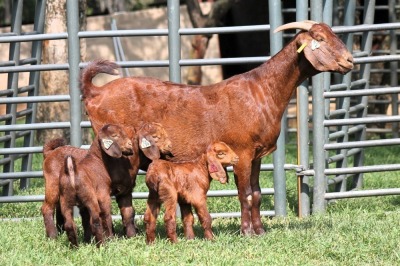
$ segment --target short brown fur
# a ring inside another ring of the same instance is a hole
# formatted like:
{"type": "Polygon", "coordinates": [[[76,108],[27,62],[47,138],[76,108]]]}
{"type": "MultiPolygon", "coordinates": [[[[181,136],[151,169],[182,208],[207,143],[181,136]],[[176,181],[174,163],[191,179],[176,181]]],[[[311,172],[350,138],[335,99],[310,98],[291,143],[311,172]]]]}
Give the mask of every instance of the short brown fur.
{"type": "Polygon", "coordinates": [[[234,168],[235,180],[238,190],[241,207],[241,230],[243,234],[264,234],[260,215],[261,193],[259,177],[261,158],[273,152],[276,148],[276,141],[280,133],[281,119],[292,95],[298,85],[306,79],[322,71],[338,72],[344,74],[353,68],[353,57],[341,40],[334,34],[329,26],[323,23],[316,23],[299,33],[278,53],[262,65],[250,71],[208,86],[192,86],[163,81],[148,77],[130,77],[117,79],[100,87],[94,85],[91,80],[99,73],[115,74],[116,64],[102,60],[90,63],[81,73],[81,88],[86,109],[94,130],[98,131],[103,123],[120,123],[125,126],[138,127],[145,122],[152,121],[161,123],[169,134],[173,145],[172,152],[177,160],[196,158],[205,151],[208,144],[218,140],[224,141],[239,155],[240,161],[234,168]],[[321,47],[315,49],[311,48],[312,41],[317,41],[321,47]],[[300,52],[296,51],[304,44],[308,45],[300,52]]]}
{"type": "Polygon", "coordinates": [[[110,196],[112,192],[111,179],[106,166],[111,164],[113,168],[126,162],[130,163],[126,156],[133,155],[133,151],[132,136],[129,137],[119,126],[113,125],[104,125],[94,140],[87,153],[80,161],[76,162],[72,156],[68,155],[65,160],[64,168],[60,175],[60,206],[64,219],[64,227],[71,245],[78,247],[77,232],[73,216],[73,206],[79,205],[83,224],[85,241],[89,241],[92,234],[94,235],[98,246],[104,242],[104,237],[113,237],[111,213],[111,200],[110,196]]]}
{"type": "Polygon", "coordinates": [[[235,165],[240,159],[229,146],[222,142],[216,142],[208,146],[207,152],[192,162],[171,162],[163,160],[157,160],[152,162],[149,167],[146,176],[146,184],[149,189],[149,195],[144,220],[146,224],[146,242],[149,244],[154,242],[157,216],[159,212],[161,204],[164,203],[165,207],[165,213],[164,218],[167,235],[171,242],[177,242],[176,225],[176,209],[178,202],[181,210],[185,237],[188,239],[194,239],[192,206],[194,207],[204,231],[204,237],[207,239],[213,239],[213,235],[211,227],[212,220],[207,208],[207,193],[212,179],[218,180],[222,183],[227,183],[225,167],[235,165]]]}
{"type": "MultiPolygon", "coordinates": [[[[111,178],[112,184],[111,192],[116,198],[121,214],[125,236],[130,237],[135,236],[137,231],[134,222],[135,212],[132,205],[132,191],[135,185],[137,172],[139,167],[139,161],[145,161],[149,160],[146,156],[150,157],[150,159],[156,159],[160,157],[160,151],[169,155],[171,148],[171,142],[162,126],[156,123],[147,123],[140,128],[137,135],[130,129],[129,133],[132,137],[134,155],[126,157],[125,159],[111,160],[105,160],[107,170],[111,178]],[[145,154],[141,148],[138,157],[138,138],[147,140],[153,145],[145,150],[145,154]],[[139,157],[146,157],[146,159],[139,160],[139,157]]],[[[60,174],[63,168],[64,163],[64,159],[67,155],[71,155],[77,163],[86,156],[88,151],[83,149],[66,145],[65,139],[54,139],[45,144],[43,152],[44,157],[43,168],[45,183],[45,198],[41,208],[47,236],[51,238],[57,238],[57,228],[60,233],[64,224],[64,220],[61,214],[59,206],[60,187],[60,174]],[[56,212],[56,226],[54,222],[54,212],[56,212]]],[[[88,236],[86,236],[84,241],[88,241],[88,236]]]]}

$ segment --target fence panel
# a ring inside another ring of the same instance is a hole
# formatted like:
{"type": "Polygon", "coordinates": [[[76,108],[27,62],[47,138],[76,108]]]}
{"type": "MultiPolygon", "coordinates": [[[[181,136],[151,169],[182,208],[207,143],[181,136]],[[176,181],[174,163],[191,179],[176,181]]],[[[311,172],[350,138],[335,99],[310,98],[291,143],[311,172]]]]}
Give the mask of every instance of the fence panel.
{"type": "MultiPolygon", "coordinates": [[[[377,171],[396,171],[400,169],[400,165],[374,166],[363,166],[363,150],[370,146],[398,144],[398,126],[399,122],[397,96],[400,90],[397,86],[398,75],[397,62],[400,58],[397,52],[397,33],[400,23],[395,23],[394,0],[389,0],[390,23],[372,25],[376,8],[375,1],[364,1],[364,7],[357,6],[355,0],[346,0],[343,6],[327,1],[311,1],[310,8],[306,1],[296,1],[296,20],[310,19],[325,22],[333,26],[335,32],[341,35],[349,50],[353,50],[355,61],[359,68],[344,76],[321,74],[299,86],[296,102],[297,115],[289,114],[290,119],[297,119],[297,127],[293,128],[283,120],[282,133],[298,131],[298,165],[287,164],[285,158],[286,135],[281,133],[273,164],[263,164],[261,170],[274,172],[274,188],[262,188],[262,194],[275,196],[274,209],[263,211],[263,215],[286,216],[286,171],[296,171],[299,178],[299,216],[325,211],[327,199],[394,194],[399,190],[357,192],[347,191],[349,181],[353,184],[351,189],[362,189],[362,173],[377,171]],[[367,117],[368,95],[391,94],[392,116],[367,117]],[[370,86],[371,62],[390,62],[391,86],[384,88],[370,86]],[[394,139],[370,141],[366,140],[367,124],[378,122],[394,123],[390,130],[394,139]],[[371,56],[373,35],[382,30],[391,37],[390,52],[378,51],[376,56],[371,56]],[[356,22],[357,13],[365,9],[363,22],[356,22]],[[309,119],[313,123],[310,131],[309,119]],[[311,207],[311,190],[313,194],[311,207]]],[[[195,65],[218,65],[248,63],[261,63],[268,60],[269,56],[234,58],[218,58],[191,60],[180,57],[182,36],[201,34],[227,34],[235,32],[267,31],[283,23],[282,14],[288,12],[279,1],[269,1],[270,24],[264,25],[206,28],[180,28],[179,0],[168,0],[168,29],[152,29],[118,30],[115,23],[111,30],[79,32],[78,0],[67,1],[68,32],[56,34],[43,34],[45,0],[37,2],[34,32],[21,33],[22,1],[13,0],[13,24],[10,33],[0,35],[0,43],[10,43],[10,61],[0,63],[0,73],[7,74],[9,82],[6,90],[1,91],[0,104],[6,107],[6,113],[0,117],[1,167],[0,184],[3,188],[0,203],[43,201],[43,195],[13,196],[13,181],[19,179],[22,189],[29,186],[29,178],[42,178],[42,171],[32,171],[32,154],[42,152],[42,146],[34,146],[33,137],[36,130],[54,128],[71,129],[71,145],[87,148],[82,142],[82,130],[90,127],[89,121],[81,121],[81,104],[78,85],[79,70],[87,64],[79,60],[79,40],[85,38],[113,38],[117,49],[117,62],[122,68],[169,67],[170,81],[181,82],[181,67],[195,65]],[[123,56],[123,49],[118,37],[168,36],[169,60],[130,61],[123,56]],[[39,73],[46,70],[69,70],[69,95],[38,96],[39,73]],[[40,65],[41,41],[50,39],[68,39],[69,49],[68,63],[51,65],[40,65]],[[35,123],[36,103],[55,102],[65,101],[70,104],[70,121],[35,123]],[[32,42],[32,58],[20,58],[20,42],[32,42]],[[29,85],[22,87],[17,86],[20,72],[30,73],[29,85]],[[21,104],[26,105],[26,110],[16,110],[21,104]]],[[[272,55],[282,48],[284,38],[294,36],[286,34],[270,34],[272,55]]],[[[237,191],[210,191],[208,196],[237,196],[237,191]]],[[[239,216],[240,213],[219,213],[213,217],[239,216]]],[[[133,193],[134,198],[145,198],[147,193],[133,193]]]]}

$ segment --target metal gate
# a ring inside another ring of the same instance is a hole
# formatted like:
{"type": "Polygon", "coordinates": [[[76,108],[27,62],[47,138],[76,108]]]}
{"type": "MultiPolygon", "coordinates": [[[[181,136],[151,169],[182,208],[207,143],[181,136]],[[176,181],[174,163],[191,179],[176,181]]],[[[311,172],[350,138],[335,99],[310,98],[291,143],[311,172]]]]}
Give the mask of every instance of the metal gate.
{"type": "MultiPolygon", "coordinates": [[[[273,154],[274,164],[262,164],[262,171],[273,171],[274,187],[261,189],[263,194],[274,195],[274,210],[263,211],[263,215],[286,216],[286,171],[296,171],[298,177],[299,193],[299,215],[304,216],[325,210],[327,199],[384,194],[400,194],[400,188],[376,192],[366,191],[346,191],[348,182],[353,182],[353,188],[361,189],[363,173],[377,171],[400,170],[400,165],[385,165],[363,166],[363,148],[371,146],[400,144],[397,133],[400,119],[397,112],[397,62],[400,58],[397,54],[397,36],[394,31],[400,28],[400,23],[396,23],[395,13],[390,15],[391,23],[373,25],[374,11],[377,7],[374,1],[364,1],[364,6],[357,6],[355,0],[346,0],[342,6],[332,1],[322,1],[312,0],[309,7],[307,1],[296,0],[296,9],[285,8],[280,1],[269,0],[270,24],[265,25],[207,28],[180,28],[179,0],[168,0],[168,29],[119,30],[115,27],[110,31],[79,32],[78,0],[67,1],[68,32],[56,34],[43,34],[43,26],[45,1],[37,1],[35,24],[35,31],[31,33],[21,33],[22,0],[13,0],[13,24],[11,33],[0,35],[0,43],[10,43],[10,62],[0,63],[0,73],[8,74],[9,84],[6,90],[1,91],[0,104],[6,105],[7,113],[1,117],[0,132],[0,164],[2,168],[0,175],[0,183],[3,187],[3,197],[0,197],[0,203],[35,201],[43,201],[43,195],[20,196],[12,196],[12,184],[14,179],[22,179],[21,186],[25,187],[29,185],[29,178],[42,178],[42,171],[31,171],[32,153],[41,153],[42,147],[33,146],[33,136],[36,130],[46,128],[69,128],[71,132],[71,145],[81,146],[81,129],[90,127],[89,121],[81,121],[81,104],[78,80],[80,68],[85,66],[85,62],[80,62],[79,47],[79,39],[98,37],[111,38],[138,36],[168,36],[169,59],[154,61],[126,61],[121,56],[118,62],[123,68],[156,66],[169,67],[170,81],[181,82],[181,67],[192,65],[218,65],[251,62],[262,63],[270,57],[232,58],[222,58],[195,60],[180,58],[180,38],[184,35],[209,34],[220,34],[236,32],[263,31],[270,31],[282,24],[284,12],[295,12],[297,21],[309,19],[333,25],[334,32],[341,34],[349,50],[353,50],[355,61],[359,68],[344,76],[340,76],[327,73],[318,75],[298,88],[296,101],[297,111],[297,129],[287,128],[286,116],[282,125],[282,132],[296,131],[298,135],[298,164],[287,164],[285,160],[285,134],[281,134],[278,141],[278,150],[273,154]],[[39,72],[46,70],[69,70],[69,95],[38,96],[39,81],[39,72]],[[66,101],[70,103],[71,120],[66,122],[34,123],[36,102],[66,101]],[[68,63],[55,65],[40,65],[41,41],[50,39],[68,39],[68,63]],[[369,81],[371,71],[370,62],[393,62],[391,69],[393,77],[393,86],[386,88],[370,88],[369,81]],[[380,94],[393,93],[393,116],[367,117],[368,95],[380,94]],[[366,125],[378,121],[393,122],[394,138],[382,140],[366,140],[366,125]],[[392,37],[393,46],[389,54],[370,56],[374,32],[383,30],[392,37]],[[32,42],[32,58],[26,59],[19,58],[19,46],[20,42],[32,42]],[[29,72],[31,84],[25,88],[18,88],[18,76],[19,72],[29,72]],[[19,112],[16,111],[16,104],[26,104],[27,109],[19,112]],[[355,23],[356,12],[362,12],[362,21],[355,23]],[[23,138],[22,147],[16,147],[17,138],[23,138]],[[19,159],[23,161],[19,170],[14,166],[19,159]],[[361,47],[353,49],[355,43],[359,43],[361,47]],[[333,185],[335,192],[328,192],[333,185]],[[310,131],[309,120],[313,124],[310,131]]],[[[283,46],[284,42],[291,34],[270,34],[271,46],[271,54],[276,54],[283,46]]],[[[237,191],[210,191],[209,196],[225,196],[236,195],[237,191]]],[[[395,9],[395,0],[390,0],[388,10],[393,13],[395,9]]],[[[133,193],[134,198],[145,198],[147,193],[133,193]]],[[[229,213],[221,216],[239,216],[241,213],[229,213]]]]}

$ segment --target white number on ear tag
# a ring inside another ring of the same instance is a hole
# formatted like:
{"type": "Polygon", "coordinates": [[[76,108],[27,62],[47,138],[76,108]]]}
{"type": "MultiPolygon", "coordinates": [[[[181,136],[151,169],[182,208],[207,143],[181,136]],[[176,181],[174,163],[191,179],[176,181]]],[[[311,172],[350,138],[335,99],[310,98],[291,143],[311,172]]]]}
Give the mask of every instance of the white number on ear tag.
{"type": "Polygon", "coordinates": [[[113,143],[113,141],[109,139],[102,139],[103,144],[106,149],[108,150],[113,143]]]}
{"type": "Polygon", "coordinates": [[[151,146],[151,144],[146,138],[142,138],[141,143],[140,145],[142,149],[143,149],[147,148],[151,146]]]}
{"type": "Polygon", "coordinates": [[[311,43],[311,48],[314,52],[314,50],[319,48],[320,47],[320,43],[317,41],[313,39],[311,43]]]}

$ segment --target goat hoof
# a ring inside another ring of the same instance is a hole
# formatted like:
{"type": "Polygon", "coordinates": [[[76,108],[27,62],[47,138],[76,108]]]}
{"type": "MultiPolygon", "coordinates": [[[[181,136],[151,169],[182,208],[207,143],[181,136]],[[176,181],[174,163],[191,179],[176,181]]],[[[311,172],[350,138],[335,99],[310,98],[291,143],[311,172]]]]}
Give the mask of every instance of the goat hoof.
{"type": "Polygon", "coordinates": [[[266,233],[267,232],[263,229],[265,228],[260,227],[262,228],[258,228],[254,230],[254,233],[257,235],[262,235],[266,233]]]}
{"type": "Polygon", "coordinates": [[[254,234],[254,230],[251,228],[245,228],[241,230],[242,235],[246,236],[250,236],[254,234]]]}
{"type": "Polygon", "coordinates": [[[56,232],[52,232],[54,233],[49,233],[48,232],[47,237],[51,239],[56,239],[58,235],[56,232]]]}

